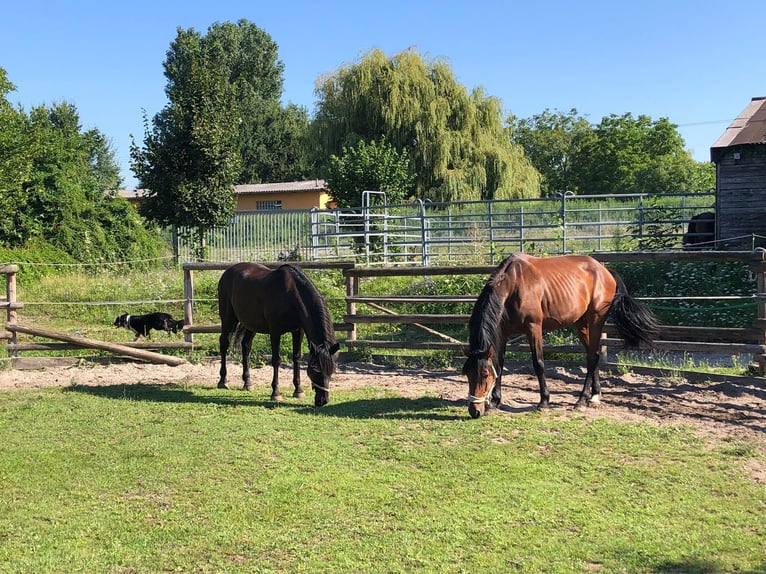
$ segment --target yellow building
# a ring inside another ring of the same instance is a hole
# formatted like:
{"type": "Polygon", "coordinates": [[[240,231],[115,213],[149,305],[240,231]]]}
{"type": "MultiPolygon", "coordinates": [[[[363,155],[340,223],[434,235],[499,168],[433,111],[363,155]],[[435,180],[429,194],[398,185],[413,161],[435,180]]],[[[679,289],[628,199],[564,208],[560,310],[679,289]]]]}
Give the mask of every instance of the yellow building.
{"type": "MultiPolygon", "coordinates": [[[[276,183],[252,184],[236,185],[234,191],[236,199],[235,212],[252,211],[269,211],[299,209],[303,210],[315,208],[326,209],[334,207],[330,192],[327,188],[325,180],[316,180],[276,183]]],[[[141,203],[143,190],[133,190],[123,189],[118,191],[118,195],[125,198],[136,207],[141,203]]]]}
{"type": "Polygon", "coordinates": [[[333,207],[331,196],[324,180],[311,180],[307,181],[239,185],[235,186],[236,206],[236,211],[300,209],[304,210],[313,208],[326,209],[333,207]]]}

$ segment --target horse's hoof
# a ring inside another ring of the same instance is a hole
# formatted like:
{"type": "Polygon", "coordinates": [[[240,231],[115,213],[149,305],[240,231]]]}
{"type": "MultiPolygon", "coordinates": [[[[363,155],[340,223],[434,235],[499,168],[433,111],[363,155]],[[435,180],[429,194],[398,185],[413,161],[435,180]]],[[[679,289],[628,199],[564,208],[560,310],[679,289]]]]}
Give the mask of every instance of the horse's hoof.
{"type": "Polygon", "coordinates": [[[597,407],[601,405],[600,395],[593,395],[590,399],[588,403],[589,406],[593,407],[597,407]]]}
{"type": "Polygon", "coordinates": [[[295,391],[293,394],[293,398],[296,398],[301,399],[305,398],[305,393],[302,391],[295,391]]]}
{"type": "Polygon", "coordinates": [[[543,403],[539,403],[536,408],[537,411],[549,411],[551,408],[550,404],[547,402],[543,403]]]}
{"type": "Polygon", "coordinates": [[[243,390],[246,391],[252,391],[253,389],[253,388],[252,384],[247,384],[243,385],[243,390]]]}
{"type": "Polygon", "coordinates": [[[283,396],[280,394],[273,394],[270,399],[276,402],[283,402],[283,396]]]}
{"type": "Polygon", "coordinates": [[[227,389],[229,388],[226,382],[219,382],[217,386],[217,388],[222,389],[227,389]]]}

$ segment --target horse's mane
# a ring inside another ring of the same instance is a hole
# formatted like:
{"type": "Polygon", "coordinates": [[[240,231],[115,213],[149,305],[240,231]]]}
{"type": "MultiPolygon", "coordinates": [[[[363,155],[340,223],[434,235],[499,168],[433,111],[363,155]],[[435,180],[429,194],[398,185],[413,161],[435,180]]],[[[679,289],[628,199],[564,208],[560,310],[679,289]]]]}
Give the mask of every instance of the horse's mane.
{"type": "Polygon", "coordinates": [[[505,297],[499,294],[499,283],[507,279],[506,274],[514,256],[511,255],[498,265],[478,297],[469,321],[469,346],[471,353],[485,353],[491,345],[496,345],[501,333],[501,323],[505,313],[505,297]]]}
{"type": "Polygon", "coordinates": [[[286,264],[281,267],[289,269],[292,275],[301,300],[306,308],[307,320],[312,321],[313,332],[306,331],[306,335],[317,350],[317,354],[322,372],[326,375],[331,375],[335,368],[335,363],[329,350],[336,342],[333,324],[323,296],[299,267],[290,264],[286,264]]]}

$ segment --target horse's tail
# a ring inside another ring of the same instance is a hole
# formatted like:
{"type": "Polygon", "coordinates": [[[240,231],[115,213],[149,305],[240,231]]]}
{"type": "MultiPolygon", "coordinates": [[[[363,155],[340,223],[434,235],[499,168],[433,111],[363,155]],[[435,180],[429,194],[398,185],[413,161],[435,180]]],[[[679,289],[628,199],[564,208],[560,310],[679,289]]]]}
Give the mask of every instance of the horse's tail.
{"type": "Polygon", "coordinates": [[[617,289],[611,305],[611,314],[620,337],[627,348],[638,348],[642,343],[647,346],[652,347],[655,339],[659,332],[659,321],[647,306],[630,296],[622,279],[616,272],[611,271],[617,285],[617,289]]]}
{"type": "Polygon", "coordinates": [[[239,348],[242,342],[246,329],[246,328],[241,322],[237,321],[233,329],[230,333],[230,338],[231,344],[235,349],[239,348]]]}

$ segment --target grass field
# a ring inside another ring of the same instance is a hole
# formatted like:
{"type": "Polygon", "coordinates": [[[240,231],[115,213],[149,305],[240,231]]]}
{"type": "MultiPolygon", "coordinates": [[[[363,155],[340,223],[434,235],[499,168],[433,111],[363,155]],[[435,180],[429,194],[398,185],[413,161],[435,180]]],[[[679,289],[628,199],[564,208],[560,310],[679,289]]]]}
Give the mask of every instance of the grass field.
{"type": "Polygon", "coordinates": [[[0,392],[0,572],[540,572],[553,573],[584,572],[766,572],[766,486],[753,483],[742,469],[752,451],[710,446],[688,429],[534,413],[470,420],[463,407],[434,397],[408,398],[370,387],[336,392],[330,405],[315,411],[309,399],[277,405],[256,394],[232,393],[194,384],[81,387],[0,392]]]}

